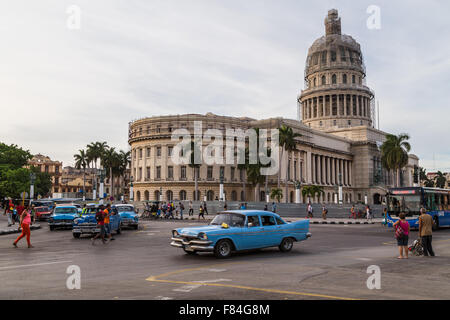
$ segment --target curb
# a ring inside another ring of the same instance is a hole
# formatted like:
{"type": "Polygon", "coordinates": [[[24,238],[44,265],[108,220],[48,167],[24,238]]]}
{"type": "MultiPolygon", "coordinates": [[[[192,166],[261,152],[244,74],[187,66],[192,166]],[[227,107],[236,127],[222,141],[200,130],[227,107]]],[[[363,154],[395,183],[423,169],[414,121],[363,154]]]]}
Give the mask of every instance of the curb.
{"type": "Polygon", "coordinates": [[[342,225],[355,224],[376,224],[376,222],[368,222],[354,221],[356,222],[348,221],[337,221],[339,222],[333,221],[312,221],[309,223],[314,224],[338,224],[342,225]]]}
{"type": "MultiPolygon", "coordinates": [[[[11,234],[20,233],[22,232],[17,230],[19,229],[12,229],[10,230],[0,230],[0,235],[6,235],[11,234]]],[[[30,230],[36,230],[41,228],[40,224],[36,225],[32,225],[30,228],[30,230]]]]}

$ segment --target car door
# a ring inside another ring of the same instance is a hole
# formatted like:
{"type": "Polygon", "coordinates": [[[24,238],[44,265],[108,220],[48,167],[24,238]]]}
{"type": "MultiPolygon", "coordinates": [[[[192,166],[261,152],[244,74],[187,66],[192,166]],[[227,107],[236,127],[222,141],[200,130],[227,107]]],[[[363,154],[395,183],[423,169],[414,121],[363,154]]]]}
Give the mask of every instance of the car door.
{"type": "Polygon", "coordinates": [[[242,234],[241,239],[242,249],[250,249],[259,248],[264,246],[263,237],[264,237],[260,219],[258,214],[254,214],[250,215],[247,215],[244,227],[242,229],[242,234]]]}
{"type": "Polygon", "coordinates": [[[263,234],[262,240],[264,246],[275,246],[280,244],[281,242],[281,229],[280,231],[281,226],[277,226],[277,224],[274,216],[273,215],[265,214],[267,215],[262,214],[260,217],[261,219],[263,234]]]}

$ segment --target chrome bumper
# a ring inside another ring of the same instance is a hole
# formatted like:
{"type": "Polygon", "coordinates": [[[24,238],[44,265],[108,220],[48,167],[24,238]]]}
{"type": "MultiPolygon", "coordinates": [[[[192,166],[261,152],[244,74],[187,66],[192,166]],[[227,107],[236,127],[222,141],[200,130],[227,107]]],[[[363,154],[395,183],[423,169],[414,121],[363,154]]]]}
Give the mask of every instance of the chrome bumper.
{"type": "Polygon", "coordinates": [[[183,248],[188,251],[198,251],[209,252],[214,250],[214,246],[211,245],[213,241],[203,240],[195,240],[185,241],[181,238],[177,238],[171,237],[172,242],[170,244],[171,246],[179,248],[183,248]]]}
{"type": "Polygon", "coordinates": [[[307,233],[306,236],[306,238],[311,238],[312,234],[311,233],[307,233]]]}

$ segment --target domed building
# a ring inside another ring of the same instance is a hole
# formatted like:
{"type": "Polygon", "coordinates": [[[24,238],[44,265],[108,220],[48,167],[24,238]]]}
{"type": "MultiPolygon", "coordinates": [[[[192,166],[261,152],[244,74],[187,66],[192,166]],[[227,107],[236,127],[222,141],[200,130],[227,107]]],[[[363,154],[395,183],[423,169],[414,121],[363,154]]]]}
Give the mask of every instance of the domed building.
{"type": "MultiPolygon", "coordinates": [[[[130,123],[128,140],[132,150],[131,174],[134,181],[134,201],[155,200],[217,200],[221,191],[220,182],[226,201],[266,201],[266,195],[281,182],[280,187],[283,191],[283,202],[307,202],[304,198],[296,192],[296,186],[317,185],[323,188],[324,194],[310,200],[314,202],[351,204],[357,202],[380,203],[382,197],[394,182],[393,173],[382,169],[380,149],[387,133],[374,128],[374,93],[366,84],[366,70],[360,45],[352,37],[341,33],[341,21],[335,9],[329,11],[325,21],[325,35],[315,41],[308,51],[304,75],[305,87],[297,98],[301,120],[278,118],[265,119],[261,120],[217,115],[210,113],[205,115],[195,114],[173,115],[143,118],[130,123]],[[200,164],[197,174],[190,165],[177,165],[172,162],[171,156],[175,143],[172,139],[172,132],[177,129],[185,129],[193,133],[195,122],[201,122],[203,135],[207,130],[214,129],[222,133],[224,146],[226,129],[278,129],[285,125],[301,135],[295,139],[296,145],[295,150],[282,152],[279,173],[255,185],[248,182],[246,172],[236,164],[200,164]],[[285,190],[286,180],[288,185],[287,194],[285,190]]],[[[408,165],[401,171],[401,185],[412,186],[414,166],[418,166],[418,157],[410,154],[408,165]]]]}

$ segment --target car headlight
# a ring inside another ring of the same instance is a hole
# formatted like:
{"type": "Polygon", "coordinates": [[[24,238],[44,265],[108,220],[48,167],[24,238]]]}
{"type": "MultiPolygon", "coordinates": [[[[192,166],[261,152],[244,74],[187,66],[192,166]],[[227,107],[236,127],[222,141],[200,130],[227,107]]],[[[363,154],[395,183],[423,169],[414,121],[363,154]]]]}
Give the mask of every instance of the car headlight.
{"type": "Polygon", "coordinates": [[[198,234],[198,238],[205,240],[207,240],[208,239],[206,233],[202,232],[198,234]]]}
{"type": "Polygon", "coordinates": [[[74,224],[79,224],[79,223],[81,219],[74,219],[74,224]]]}
{"type": "Polygon", "coordinates": [[[179,235],[179,233],[175,230],[173,230],[172,233],[173,237],[178,237],[179,235]]]}
{"type": "Polygon", "coordinates": [[[51,222],[55,221],[54,220],[51,216],[48,221],[51,222]]]}

